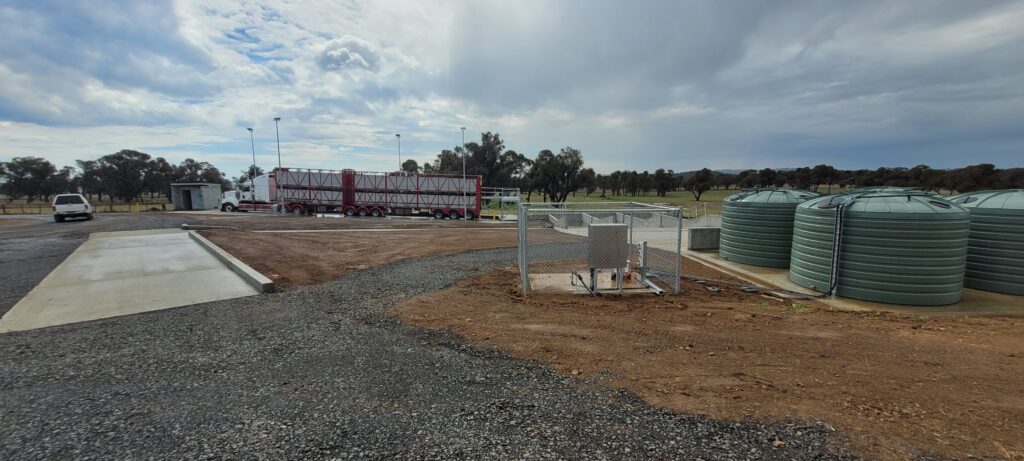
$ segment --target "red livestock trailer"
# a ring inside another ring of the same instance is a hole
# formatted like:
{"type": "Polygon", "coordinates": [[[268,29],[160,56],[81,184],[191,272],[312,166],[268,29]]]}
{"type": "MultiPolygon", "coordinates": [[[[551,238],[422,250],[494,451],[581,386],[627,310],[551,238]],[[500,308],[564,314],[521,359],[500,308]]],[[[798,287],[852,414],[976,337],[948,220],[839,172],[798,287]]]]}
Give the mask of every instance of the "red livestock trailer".
{"type": "Polygon", "coordinates": [[[479,217],[482,203],[482,191],[481,176],[442,175],[434,174],[359,172],[350,169],[340,170],[299,169],[295,168],[276,168],[267,175],[265,196],[260,193],[262,182],[257,178],[256,203],[260,202],[261,195],[267,197],[266,202],[279,205],[285,211],[296,214],[320,212],[338,212],[350,216],[372,216],[429,214],[439,219],[447,217],[453,219],[463,218],[472,219],[479,217]]]}

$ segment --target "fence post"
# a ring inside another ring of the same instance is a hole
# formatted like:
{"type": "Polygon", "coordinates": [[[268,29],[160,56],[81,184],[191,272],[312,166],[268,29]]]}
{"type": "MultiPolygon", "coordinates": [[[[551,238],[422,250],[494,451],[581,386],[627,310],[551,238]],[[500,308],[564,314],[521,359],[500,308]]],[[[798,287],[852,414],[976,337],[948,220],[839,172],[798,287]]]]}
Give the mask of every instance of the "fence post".
{"type": "Polygon", "coordinates": [[[627,215],[629,216],[628,229],[628,243],[630,247],[631,248],[632,248],[633,242],[633,219],[632,215],[627,215]]]}
{"type": "Polygon", "coordinates": [[[674,294],[678,294],[680,291],[681,265],[682,239],[682,233],[683,223],[682,216],[683,210],[681,206],[678,211],[679,218],[677,221],[677,240],[676,249],[675,272],[674,285],[673,290],[674,294]]]}
{"type": "Polygon", "coordinates": [[[528,249],[528,213],[525,204],[521,203],[517,205],[518,243],[518,254],[521,280],[524,295],[530,293],[528,249]]]}

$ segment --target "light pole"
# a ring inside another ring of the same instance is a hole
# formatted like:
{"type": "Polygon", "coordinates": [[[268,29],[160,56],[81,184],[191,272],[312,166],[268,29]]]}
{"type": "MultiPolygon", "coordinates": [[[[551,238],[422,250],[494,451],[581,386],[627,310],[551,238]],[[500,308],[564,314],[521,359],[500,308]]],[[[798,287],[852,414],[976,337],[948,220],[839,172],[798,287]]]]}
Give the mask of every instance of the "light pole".
{"type": "Polygon", "coordinates": [[[280,145],[279,128],[278,124],[281,119],[280,117],[276,117],[273,119],[275,122],[275,130],[277,138],[277,150],[278,160],[279,166],[278,164],[279,169],[282,167],[280,149],[280,145]]]}
{"type": "Polygon", "coordinates": [[[401,134],[396,132],[395,136],[398,142],[398,161],[399,167],[398,171],[401,173],[402,172],[401,153],[401,142],[400,144],[401,134]]]}
{"type": "MultiPolygon", "coordinates": [[[[465,134],[466,126],[461,127],[462,139],[463,156],[462,157],[462,180],[462,188],[466,188],[466,157],[467,153],[466,151],[465,134]]],[[[463,191],[463,195],[462,199],[463,203],[463,219],[466,219],[466,200],[465,191],[463,191]]]]}
{"type": "Polygon", "coordinates": [[[277,192],[276,196],[278,204],[282,203],[281,194],[281,180],[280,176],[282,167],[280,149],[279,122],[281,119],[281,117],[274,117],[275,126],[275,130],[277,141],[278,169],[275,175],[275,180],[277,192]]]}
{"type": "Polygon", "coordinates": [[[256,162],[254,146],[254,129],[250,127],[246,129],[250,132],[251,147],[252,149],[252,158],[253,160],[252,167],[249,172],[250,180],[251,184],[250,197],[251,207],[255,210],[255,184],[254,182],[256,170],[256,162]]]}

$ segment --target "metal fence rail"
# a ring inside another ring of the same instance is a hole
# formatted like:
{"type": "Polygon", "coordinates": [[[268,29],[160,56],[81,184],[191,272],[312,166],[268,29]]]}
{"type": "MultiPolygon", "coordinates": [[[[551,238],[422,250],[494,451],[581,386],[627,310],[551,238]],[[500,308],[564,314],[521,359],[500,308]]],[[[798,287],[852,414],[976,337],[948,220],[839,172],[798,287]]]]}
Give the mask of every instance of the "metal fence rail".
{"type": "Polygon", "coordinates": [[[682,207],[654,205],[628,202],[576,203],[520,203],[517,209],[517,262],[524,294],[545,289],[574,292],[617,291],[635,289],[678,293],[683,229],[687,222],[682,207]],[[600,262],[611,267],[595,267],[595,261],[610,261],[600,257],[613,253],[615,263],[600,262]],[[604,232],[611,227],[616,238],[598,237],[598,231],[604,232]]]}

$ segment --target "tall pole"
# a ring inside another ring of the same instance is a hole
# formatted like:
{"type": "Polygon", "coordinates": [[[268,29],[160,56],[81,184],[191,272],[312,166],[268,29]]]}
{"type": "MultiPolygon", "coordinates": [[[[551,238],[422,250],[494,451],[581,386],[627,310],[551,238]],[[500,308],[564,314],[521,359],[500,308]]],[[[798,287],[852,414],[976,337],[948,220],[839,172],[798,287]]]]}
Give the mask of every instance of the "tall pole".
{"type": "Polygon", "coordinates": [[[398,162],[399,166],[398,171],[400,172],[402,171],[401,152],[401,145],[400,140],[401,136],[400,133],[396,133],[395,136],[398,142],[398,162]]]}
{"type": "MultiPolygon", "coordinates": [[[[466,153],[465,133],[466,127],[461,127],[462,137],[462,147],[463,151],[462,160],[462,187],[465,188],[466,186],[466,159],[467,151],[466,153]]],[[[463,219],[465,219],[467,210],[466,207],[467,206],[466,201],[465,190],[462,197],[463,205],[463,219]]]]}
{"type": "Polygon", "coordinates": [[[275,125],[275,130],[277,141],[278,169],[278,170],[275,174],[275,180],[277,192],[276,196],[278,204],[282,203],[281,196],[281,179],[280,177],[282,166],[280,148],[279,123],[282,117],[274,117],[275,125]]]}
{"type": "Polygon", "coordinates": [[[275,125],[275,129],[277,140],[278,167],[280,169],[282,166],[281,160],[280,145],[279,128],[278,124],[281,119],[280,117],[274,117],[275,125]]]}
{"type": "Polygon", "coordinates": [[[252,151],[252,158],[253,160],[252,167],[249,172],[251,185],[250,196],[251,204],[250,204],[253,209],[255,209],[255,184],[254,180],[256,171],[256,161],[254,147],[254,129],[250,127],[246,129],[250,132],[251,145],[252,151]]]}

